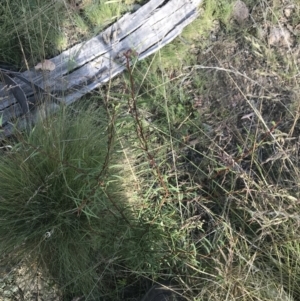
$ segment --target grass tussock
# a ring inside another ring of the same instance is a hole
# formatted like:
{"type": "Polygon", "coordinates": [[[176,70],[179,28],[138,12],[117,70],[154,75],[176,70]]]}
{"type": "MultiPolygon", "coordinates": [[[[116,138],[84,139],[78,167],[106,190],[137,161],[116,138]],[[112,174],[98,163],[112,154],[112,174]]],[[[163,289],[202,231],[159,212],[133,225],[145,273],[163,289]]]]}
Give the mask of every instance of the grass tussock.
{"type": "Polygon", "coordinates": [[[67,287],[71,286],[79,291],[93,291],[95,284],[96,249],[100,245],[104,257],[112,252],[111,238],[116,238],[126,231],[127,220],[120,219],[120,215],[125,217],[127,213],[120,189],[119,190],[116,179],[111,176],[108,167],[112,145],[108,138],[108,124],[106,119],[99,109],[91,107],[74,114],[74,110],[63,109],[54,117],[38,123],[28,135],[18,136],[19,142],[8,151],[2,152],[1,157],[0,187],[1,193],[1,254],[8,254],[13,253],[18,258],[27,255],[43,264],[57,281],[67,287]],[[73,284],[74,276],[80,274],[82,278],[80,284],[76,280],[73,284]]]}

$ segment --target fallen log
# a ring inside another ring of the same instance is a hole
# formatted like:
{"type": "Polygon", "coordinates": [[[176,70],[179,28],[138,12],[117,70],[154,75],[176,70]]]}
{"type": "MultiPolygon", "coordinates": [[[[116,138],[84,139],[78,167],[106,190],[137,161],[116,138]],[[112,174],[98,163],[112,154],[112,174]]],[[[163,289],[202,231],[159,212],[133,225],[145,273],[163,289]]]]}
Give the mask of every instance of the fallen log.
{"type": "Polygon", "coordinates": [[[13,73],[0,69],[0,98],[0,116],[2,116],[2,129],[5,136],[10,136],[17,121],[18,127],[23,128],[29,120],[35,120],[37,103],[49,96],[52,103],[56,101],[69,105],[122,72],[126,67],[125,53],[129,50],[134,51],[137,60],[141,60],[154,53],[169,43],[181,33],[184,27],[191,23],[198,15],[198,7],[203,0],[152,0],[133,13],[127,13],[116,22],[94,38],[76,45],[57,56],[49,60],[53,67],[50,71],[32,69],[19,74],[13,73]],[[24,104],[24,96],[22,101],[15,98],[14,95],[23,95],[23,92],[26,97],[28,104],[24,104]],[[18,86],[14,91],[13,83],[18,86]]]}

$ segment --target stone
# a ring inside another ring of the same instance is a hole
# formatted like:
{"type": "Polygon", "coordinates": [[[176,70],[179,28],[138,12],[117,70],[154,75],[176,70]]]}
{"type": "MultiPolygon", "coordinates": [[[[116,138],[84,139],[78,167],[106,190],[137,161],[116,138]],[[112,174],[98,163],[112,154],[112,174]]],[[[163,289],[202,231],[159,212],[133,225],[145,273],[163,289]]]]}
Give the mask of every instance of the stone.
{"type": "Polygon", "coordinates": [[[246,21],[249,17],[249,10],[246,4],[242,1],[238,0],[239,1],[236,1],[233,7],[233,18],[240,24],[246,21]]]}
{"type": "Polygon", "coordinates": [[[292,43],[292,39],[291,34],[288,29],[287,29],[283,27],[272,27],[270,30],[268,37],[268,44],[271,46],[281,46],[290,47],[292,43]]]}

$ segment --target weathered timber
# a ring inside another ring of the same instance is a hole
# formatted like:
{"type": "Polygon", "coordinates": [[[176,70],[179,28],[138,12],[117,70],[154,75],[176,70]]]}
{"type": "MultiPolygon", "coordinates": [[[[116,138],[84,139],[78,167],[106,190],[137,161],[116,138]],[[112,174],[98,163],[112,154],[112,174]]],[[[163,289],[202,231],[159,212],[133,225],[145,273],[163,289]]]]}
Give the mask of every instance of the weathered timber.
{"type": "MultiPolygon", "coordinates": [[[[198,7],[203,0],[151,0],[135,12],[126,14],[117,21],[94,38],[76,45],[50,60],[57,67],[52,71],[46,71],[31,69],[19,74],[33,85],[29,85],[16,76],[13,80],[25,94],[30,104],[37,102],[37,98],[43,98],[41,91],[45,91],[53,100],[54,94],[60,102],[68,105],[76,101],[86,94],[108,81],[126,69],[124,53],[131,49],[137,54],[137,59],[141,60],[154,53],[169,43],[181,33],[184,27],[191,23],[198,15],[198,7]],[[35,87],[40,87],[37,92],[35,87]]],[[[17,120],[18,127],[24,127],[25,123],[35,114],[35,110],[26,113],[17,101],[13,94],[9,92],[11,88],[3,81],[0,85],[0,117],[2,114],[2,128],[6,137],[12,133],[13,123],[17,120]]]]}

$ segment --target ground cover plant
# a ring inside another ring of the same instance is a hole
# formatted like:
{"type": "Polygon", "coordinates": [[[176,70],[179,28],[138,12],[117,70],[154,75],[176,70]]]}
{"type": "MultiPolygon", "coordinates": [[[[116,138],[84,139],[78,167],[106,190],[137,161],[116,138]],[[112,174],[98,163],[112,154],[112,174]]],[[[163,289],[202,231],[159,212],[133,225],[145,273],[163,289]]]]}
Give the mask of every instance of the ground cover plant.
{"type": "MultiPolygon", "coordinates": [[[[299,274],[299,105],[299,5],[293,1],[248,1],[237,6],[249,8],[248,13],[238,14],[236,1],[205,1],[201,8],[202,16],[187,28],[182,36],[145,61],[137,62],[127,68],[127,72],[81,101],[86,105],[61,110],[58,114],[41,122],[27,134],[18,134],[15,141],[5,142],[1,153],[0,184],[1,199],[0,210],[1,251],[5,253],[4,263],[18,259],[42,271],[58,285],[56,296],[68,300],[83,297],[87,300],[137,300],[153,282],[160,282],[172,279],[180,289],[178,294],[189,300],[298,300],[300,294],[298,284],[299,274]]],[[[100,1],[83,1],[78,15],[84,20],[96,5],[105,5],[100,1]]],[[[63,12],[70,15],[73,2],[61,1],[63,12]]],[[[117,8],[134,3],[110,1],[117,8]]],[[[28,33],[24,36],[33,43],[35,37],[28,33]]],[[[121,10],[112,10],[112,20],[121,10]]]]}

